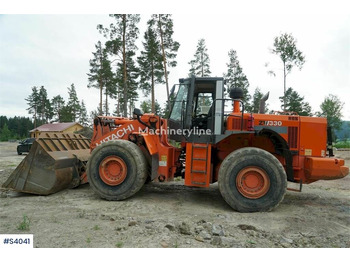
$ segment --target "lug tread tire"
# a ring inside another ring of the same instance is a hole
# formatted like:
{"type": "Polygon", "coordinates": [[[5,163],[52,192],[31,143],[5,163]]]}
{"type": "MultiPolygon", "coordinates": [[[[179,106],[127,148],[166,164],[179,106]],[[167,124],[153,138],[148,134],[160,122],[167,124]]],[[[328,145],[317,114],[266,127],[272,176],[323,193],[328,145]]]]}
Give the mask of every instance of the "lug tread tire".
{"type": "Polygon", "coordinates": [[[93,150],[87,165],[87,173],[88,181],[93,190],[102,198],[108,200],[123,200],[130,197],[139,191],[146,181],[148,168],[146,159],[139,147],[130,141],[124,140],[107,141],[100,145],[93,150]],[[101,161],[108,155],[117,155],[123,159],[127,165],[128,171],[126,178],[121,184],[114,186],[106,185],[101,179],[99,173],[99,166],[101,161]]]}
{"type": "Polygon", "coordinates": [[[218,184],[220,192],[225,201],[234,209],[240,212],[264,212],[272,210],[282,202],[286,192],[287,182],[287,177],[284,168],[277,158],[270,153],[259,148],[249,147],[245,147],[237,150],[231,153],[225,158],[220,167],[218,180],[218,184]],[[236,186],[236,177],[240,170],[248,166],[257,166],[265,170],[270,179],[270,187],[268,192],[263,196],[257,199],[249,199],[240,194],[236,186]]]}

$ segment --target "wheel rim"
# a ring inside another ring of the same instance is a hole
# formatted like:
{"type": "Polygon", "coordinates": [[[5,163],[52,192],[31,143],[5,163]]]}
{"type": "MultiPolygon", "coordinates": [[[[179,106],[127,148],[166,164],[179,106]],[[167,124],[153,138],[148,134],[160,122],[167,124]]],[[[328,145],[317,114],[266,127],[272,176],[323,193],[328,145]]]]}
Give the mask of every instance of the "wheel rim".
{"type": "Polygon", "coordinates": [[[113,186],[121,184],[125,179],[127,174],[127,167],[124,161],[124,160],[119,157],[115,156],[108,156],[100,163],[99,170],[100,176],[103,182],[109,185],[113,186]]]}
{"type": "Polygon", "coordinates": [[[265,195],[268,191],[270,187],[270,181],[269,177],[265,171],[257,167],[246,167],[239,172],[236,179],[236,185],[238,190],[244,197],[252,199],[256,199],[261,197],[265,195]]]}

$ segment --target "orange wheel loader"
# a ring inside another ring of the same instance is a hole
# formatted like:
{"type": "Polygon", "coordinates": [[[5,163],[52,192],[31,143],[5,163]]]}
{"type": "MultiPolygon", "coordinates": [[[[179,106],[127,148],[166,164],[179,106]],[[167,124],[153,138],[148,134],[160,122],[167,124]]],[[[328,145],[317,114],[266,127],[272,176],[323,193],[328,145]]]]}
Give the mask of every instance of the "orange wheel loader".
{"type": "MultiPolygon", "coordinates": [[[[80,174],[80,183],[86,182],[86,175],[92,189],[102,198],[109,200],[122,200],[132,196],[139,191],[147,180],[171,181],[177,176],[184,176],[184,185],[192,187],[208,187],[213,183],[218,182],[219,189],[225,201],[234,209],[241,212],[269,211],[275,207],[283,200],[287,187],[287,180],[301,185],[321,180],[337,179],[345,177],[349,172],[349,168],[344,165],[344,159],[334,158],[331,146],[331,141],[325,118],[305,117],[290,113],[285,113],[270,115],[264,113],[264,101],[268,96],[263,97],[259,114],[244,113],[243,93],[240,88],[232,88],[229,93],[230,98],[225,98],[224,78],[200,78],[192,77],[187,79],[180,79],[179,84],[174,86],[171,92],[174,98],[169,119],[165,119],[153,114],[144,114],[136,108],[132,118],[101,116],[94,118],[93,135],[90,145],[91,152],[86,165],[86,174],[84,168],[80,174]]],[[[83,156],[77,163],[85,163],[83,156]]]]}

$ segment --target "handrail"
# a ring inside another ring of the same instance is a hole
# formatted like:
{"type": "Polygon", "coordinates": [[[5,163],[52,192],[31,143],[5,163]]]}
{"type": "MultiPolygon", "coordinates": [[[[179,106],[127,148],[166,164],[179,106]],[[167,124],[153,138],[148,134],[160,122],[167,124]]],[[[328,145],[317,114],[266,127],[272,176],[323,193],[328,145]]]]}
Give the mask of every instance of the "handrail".
{"type": "MultiPolygon", "coordinates": [[[[237,101],[242,105],[241,120],[241,131],[243,130],[243,126],[244,108],[245,110],[244,102],[242,100],[238,99],[222,98],[216,98],[218,99],[214,99],[213,103],[214,107],[213,108],[214,115],[215,117],[216,105],[216,101],[222,100],[223,101],[237,101]]],[[[212,121],[212,125],[211,129],[213,132],[214,128],[214,125],[215,121],[212,121]]],[[[224,104],[223,102],[222,109],[223,107],[223,113],[224,111],[224,104]]]]}

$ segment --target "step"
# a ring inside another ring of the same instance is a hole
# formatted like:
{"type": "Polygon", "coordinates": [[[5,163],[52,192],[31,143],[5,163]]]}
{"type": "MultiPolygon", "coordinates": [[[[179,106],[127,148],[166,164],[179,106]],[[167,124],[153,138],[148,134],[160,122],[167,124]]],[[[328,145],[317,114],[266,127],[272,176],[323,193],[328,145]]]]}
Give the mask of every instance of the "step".
{"type": "Polygon", "coordinates": [[[191,170],[191,173],[199,173],[206,174],[206,171],[196,170],[191,170]]]}

